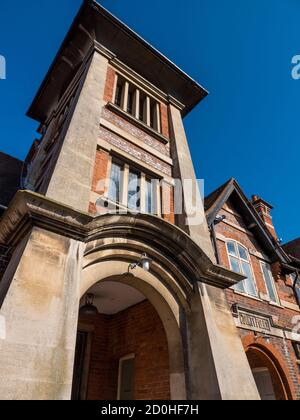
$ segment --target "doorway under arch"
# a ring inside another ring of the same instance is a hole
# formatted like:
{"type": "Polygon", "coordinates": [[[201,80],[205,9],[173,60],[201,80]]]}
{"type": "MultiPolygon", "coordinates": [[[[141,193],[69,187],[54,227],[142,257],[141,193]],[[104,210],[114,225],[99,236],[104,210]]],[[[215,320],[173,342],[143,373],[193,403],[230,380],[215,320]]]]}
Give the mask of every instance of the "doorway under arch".
{"type": "Polygon", "coordinates": [[[258,346],[253,345],[248,347],[246,354],[259,392],[262,400],[287,400],[292,399],[292,395],[290,389],[285,373],[279,363],[268,349],[257,345],[258,346]]]}
{"type": "MultiPolygon", "coordinates": [[[[94,296],[93,306],[97,308],[97,314],[90,314],[79,310],[79,319],[73,381],[72,400],[169,400],[175,397],[171,386],[170,345],[164,324],[157,310],[142,292],[116,278],[109,278],[95,284],[83,295],[80,305],[81,309],[85,304],[87,294],[94,296]]],[[[177,390],[178,396],[184,397],[185,390],[177,390]]]]}

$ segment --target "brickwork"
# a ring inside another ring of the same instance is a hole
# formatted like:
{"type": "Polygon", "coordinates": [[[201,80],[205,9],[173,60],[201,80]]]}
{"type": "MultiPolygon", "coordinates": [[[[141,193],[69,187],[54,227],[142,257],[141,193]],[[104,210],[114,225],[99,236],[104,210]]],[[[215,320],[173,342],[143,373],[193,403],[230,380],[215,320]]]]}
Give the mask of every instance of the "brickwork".
{"type": "Polygon", "coordinates": [[[160,171],[168,176],[172,176],[172,167],[168,164],[157,158],[153,155],[145,151],[137,146],[122,138],[118,136],[106,129],[101,126],[99,130],[99,135],[101,139],[112,145],[116,147],[120,150],[127,153],[131,156],[141,161],[141,163],[145,163],[151,166],[155,169],[160,171]]]}
{"type": "Polygon", "coordinates": [[[113,101],[114,89],[115,81],[116,77],[116,73],[114,69],[112,67],[108,67],[107,76],[105,85],[104,96],[104,100],[107,102],[111,102],[113,101]]]}
{"type": "Polygon", "coordinates": [[[284,385],[284,390],[287,399],[300,400],[299,377],[299,368],[293,356],[294,352],[291,342],[287,340],[285,341],[279,338],[274,337],[270,337],[267,342],[261,338],[256,338],[253,332],[242,330],[239,331],[250,363],[252,368],[263,367],[268,367],[271,373],[273,372],[272,378],[276,396],[278,399],[282,399],[282,391],[280,391],[280,385],[282,388],[282,382],[284,385]],[[264,353],[266,356],[264,361],[257,355],[255,361],[255,350],[257,349],[264,353]],[[277,372],[276,374],[274,371],[274,366],[277,372]],[[249,358],[249,353],[253,354],[249,358]],[[269,357],[269,362],[265,361],[269,357]]]}
{"type": "Polygon", "coordinates": [[[132,124],[123,118],[117,115],[108,109],[104,108],[102,113],[102,117],[106,120],[112,123],[117,127],[122,129],[122,130],[138,139],[145,144],[153,148],[154,152],[156,150],[166,156],[170,158],[170,147],[169,143],[166,144],[159,140],[158,140],[151,136],[146,132],[132,124]]]}
{"type": "Polygon", "coordinates": [[[109,154],[103,150],[97,150],[96,154],[96,158],[94,168],[93,180],[92,187],[92,191],[97,193],[101,195],[103,195],[105,191],[105,187],[104,180],[107,178],[108,174],[107,175],[108,166],[109,154]]]}
{"type": "MultiPolygon", "coordinates": [[[[141,165],[146,164],[150,166],[155,170],[172,178],[173,172],[172,166],[157,156],[158,153],[170,158],[170,143],[166,143],[151,135],[141,127],[135,125],[106,107],[103,107],[101,115],[102,119],[112,124],[117,128],[134,137],[147,147],[151,147],[153,153],[150,153],[132,142],[108,129],[104,127],[104,123],[99,128],[99,138],[104,141],[109,145],[116,147],[120,152],[120,154],[125,153],[140,161],[141,165]]],[[[97,154],[94,171],[92,191],[101,195],[105,193],[102,180],[106,179],[107,175],[108,161],[109,155],[104,151],[97,150],[97,154]]],[[[173,187],[166,184],[162,189],[162,215],[164,219],[171,223],[175,223],[174,210],[174,194],[173,187]]],[[[116,72],[112,67],[109,67],[107,73],[104,100],[110,103],[113,99],[113,93],[115,84],[116,72]]],[[[168,108],[166,104],[161,103],[161,121],[162,133],[164,137],[169,138],[169,121],[168,108]]],[[[96,215],[97,211],[95,204],[91,202],[89,206],[89,212],[96,215]]]]}
{"type": "MultiPolygon", "coordinates": [[[[226,220],[216,226],[216,232],[219,238],[217,241],[220,259],[223,266],[230,268],[226,245],[222,238],[237,240],[249,250],[253,272],[258,292],[266,295],[267,291],[262,272],[260,261],[264,259],[264,250],[250,231],[247,230],[247,226],[242,217],[229,199],[219,214],[226,216],[226,220]]],[[[278,368],[282,373],[282,377],[286,379],[286,388],[292,393],[286,398],[300,399],[300,373],[295,354],[291,341],[275,337],[270,337],[269,341],[270,355],[278,364],[278,368]]],[[[273,317],[274,325],[284,330],[292,330],[294,326],[292,321],[295,316],[299,315],[299,312],[271,304],[259,298],[255,299],[248,296],[239,294],[230,289],[226,291],[227,298],[230,306],[237,304],[247,310],[273,317]]],[[[290,280],[282,275],[281,267],[279,263],[273,263],[272,270],[277,292],[280,299],[296,305],[296,301],[290,280]]],[[[240,336],[244,342],[247,341],[247,345],[251,344],[255,347],[257,344],[257,338],[247,330],[239,329],[240,336]]],[[[271,368],[272,364],[270,361],[270,369],[272,376],[274,389],[277,399],[283,399],[280,389],[280,382],[271,368]]],[[[252,368],[257,367],[254,352],[249,359],[252,368]]],[[[267,346],[267,342],[263,341],[262,345],[267,346]]]]}
{"type": "Polygon", "coordinates": [[[175,223],[174,206],[174,189],[171,185],[164,183],[162,189],[162,199],[163,197],[162,203],[163,207],[162,210],[163,218],[167,221],[173,224],[175,223]]]}
{"type": "MultiPolygon", "coordinates": [[[[276,327],[290,331],[294,328],[293,318],[300,315],[299,312],[277,305],[272,304],[260,298],[260,296],[267,295],[267,291],[260,263],[265,257],[264,250],[257,240],[249,230],[247,230],[247,226],[239,212],[229,200],[220,212],[220,215],[226,215],[226,220],[216,226],[217,239],[218,250],[221,264],[226,267],[230,268],[229,260],[226,245],[223,238],[236,240],[246,247],[249,251],[255,281],[259,294],[258,299],[236,293],[231,289],[226,291],[227,298],[230,306],[237,304],[250,311],[257,312],[266,316],[272,316],[276,327]]],[[[281,363],[292,393],[294,399],[300,399],[300,373],[295,354],[291,341],[275,337],[270,337],[270,344],[277,355],[272,355],[278,360],[279,358],[281,363]]],[[[290,279],[283,275],[280,263],[276,262],[271,265],[276,289],[279,297],[281,301],[285,301],[295,305],[297,304],[290,279]]],[[[253,334],[246,330],[238,329],[242,339],[248,338],[248,345],[250,335],[252,338],[252,344],[255,345],[257,341],[253,334]]]]}
{"type": "MultiPolygon", "coordinates": [[[[95,329],[92,338],[90,368],[88,383],[88,400],[114,400],[117,396],[119,359],[130,354],[135,354],[134,400],[170,400],[170,394],[168,346],[163,325],[156,311],[147,300],[139,304],[113,316],[100,315],[94,318],[93,324],[95,329]]],[[[90,319],[80,318],[80,322],[91,323],[90,319]]]]}
{"type": "Polygon", "coordinates": [[[169,139],[170,138],[169,125],[169,121],[168,108],[166,104],[161,103],[161,119],[162,129],[162,133],[165,137],[169,139]]]}

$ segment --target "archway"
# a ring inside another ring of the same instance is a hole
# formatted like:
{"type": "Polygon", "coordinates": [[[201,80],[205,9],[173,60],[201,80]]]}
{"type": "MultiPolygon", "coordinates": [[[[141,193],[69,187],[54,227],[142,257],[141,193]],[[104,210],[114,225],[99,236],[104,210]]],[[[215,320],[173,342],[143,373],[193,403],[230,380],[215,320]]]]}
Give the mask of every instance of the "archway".
{"type": "MultiPolygon", "coordinates": [[[[128,263],[111,256],[112,260],[105,260],[93,259],[93,263],[89,262],[83,270],[80,293],[83,298],[88,293],[94,293],[100,316],[97,324],[103,323],[103,315],[111,318],[101,327],[109,329],[110,333],[107,338],[110,346],[114,339],[114,334],[108,325],[115,325],[118,318],[124,328],[118,332],[124,345],[121,353],[114,350],[111,354],[110,360],[116,373],[116,365],[118,365],[118,375],[114,374],[113,384],[107,385],[106,392],[110,387],[112,394],[102,393],[104,399],[120,399],[120,380],[122,360],[127,360],[134,355],[136,369],[134,375],[137,384],[134,389],[133,399],[170,399],[175,400],[187,398],[186,381],[182,333],[184,313],[187,309],[187,303],[183,296],[180,297],[180,287],[177,291],[178,295],[174,297],[167,285],[164,285],[162,280],[152,273],[146,272],[139,268],[135,271],[134,275],[128,273],[128,263]],[[126,349],[126,332],[129,324],[131,329],[138,336],[143,348],[137,343],[133,343],[126,349]],[[123,321],[133,316],[143,322],[143,326],[123,321]],[[150,331],[152,335],[152,345],[149,335],[145,337],[138,332],[138,328],[145,331],[150,331]],[[180,300],[186,304],[185,310],[181,307],[180,300]],[[144,365],[143,371],[138,366],[144,365]],[[152,324],[146,325],[150,319],[152,324]],[[144,384],[140,379],[143,375],[144,384]],[[140,316],[134,315],[140,311],[140,316]],[[105,294],[107,299],[103,301],[105,294]],[[147,367],[147,357],[149,362],[147,367]]],[[[86,333],[80,336],[85,341],[84,346],[92,347],[91,338],[96,325],[90,325],[83,319],[79,319],[79,332],[86,333]]],[[[91,375],[87,366],[89,357],[85,355],[81,360],[81,370],[84,382],[81,395],[89,395],[86,391],[91,375]]],[[[101,399],[100,395],[94,395],[94,399],[101,399]]],[[[77,350],[79,345],[80,335],[78,335],[77,350]]],[[[110,373],[114,372],[110,367],[110,373]]]]}
{"type": "Polygon", "coordinates": [[[94,311],[97,307],[98,313],[91,312],[91,306],[85,307],[85,295],[81,302],[81,309],[79,317],[72,398],[76,400],[167,400],[171,399],[170,388],[170,374],[168,344],[166,333],[162,322],[156,310],[146,297],[134,288],[123,283],[111,281],[106,281],[95,284],[89,291],[89,296],[94,296],[94,311]]]}
{"type": "Polygon", "coordinates": [[[246,354],[259,392],[262,400],[285,400],[292,399],[292,395],[289,386],[288,381],[282,368],[279,363],[268,349],[258,345],[253,345],[248,347],[246,354]]]}

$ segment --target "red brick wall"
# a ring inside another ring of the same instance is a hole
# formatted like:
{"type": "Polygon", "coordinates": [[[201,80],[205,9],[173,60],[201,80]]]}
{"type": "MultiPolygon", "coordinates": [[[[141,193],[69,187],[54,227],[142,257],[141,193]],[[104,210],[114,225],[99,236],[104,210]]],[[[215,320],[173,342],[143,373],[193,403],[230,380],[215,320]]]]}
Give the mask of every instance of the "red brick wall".
{"type": "Polygon", "coordinates": [[[267,367],[272,377],[275,393],[278,399],[282,399],[283,392],[286,394],[284,399],[300,400],[299,377],[299,369],[294,359],[294,352],[292,344],[290,341],[283,341],[282,339],[274,337],[270,337],[268,344],[263,338],[255,337],[253,332],[242,330],[240,330],[240,335],[252,369],[258,367],[267,367]],[[258,354],[262,351],[265,355],[264,360],[260,359],[254,357],[256,348],[259,350],[258,354]],[[269,358],[269,362],[265,360],[269,358]],[[251,357],[248,356],[252,353],[251,357]]]}
{"type": "Polygon", "coordinates": [[[266,213],[266,206],[263,202],[259,202],[259,201],[258,197],[253,196],[255,197],[252,198],[257,200],[254,202],[254,206],[257,212],[264,223],[265,223],[266,227],[274,238],[276,241],[277,239],[277,234],[274,226],[272,217],[271,215],[266,213]]]}
{"type": "Polygon", "coordinates": [[[275,240],[277,240],[277,234],[275,229],[273,225],[273,221],[272,217],[266,214],[262,213],[260,216],[263,221],[265,224],[267,228],[275,240]]]}
{"type": "Polygon", "coordinates": [[[104,96],[104,100],[107,102],[112,102],[113,100],[114,89],[116,74],[115,70],[111,67],[108,67],[107,76],[105,85],[104,96]]]}
{"type": "MultiPolygon", "coordinates": [[[[229,288],[226,293],[229,305],[238,304],[245,308],[268,316],[272,316],[277,326],[283,329],[291,330],[295,327],[292,321],[294,317],[300,315],[299,312],[278,306],[271,305],[270,303],[259,299],[253,299],[245,295],[239,295],[229,288]]],[[[264,250],[255,237],[247,230],[247,226],[232,204],[229,201],[219,213],[226,215],[226,221],[216,226],[216,233],[228,239],[232,239],[237,241],[244,245],[248,250],[262,254],[264,250]]],[[[271,342],[281,356],[281,360],[283,360],[286,367],[287,377],[289,382],[294,384],[295,389],[294,394],[294,398],[300,399],[300,377],[299,370],[297,366],[295,353],[289,340],[284,341],[280,338],[272,337],[271,342]]],[[[297,304],[290,282],[282,273],[280,264],[274,263],[272,266],[276,289],[280,299],[295,304],[297,304]]],[[[250,254],[251,262],[256,284],[259,292],[266,294],[267,292],[260,264],[260,258],[255,255],[250,254]]],[[[230,267],[226,246],[223,240],[218,239],[217,241],[221,264],[229,269],[230,267]]],[[[248,335],[249,331],[238,329],[241,337],[248,335]]],[[[253,343],[255,343],[254,335],[253,337],[253,343]]]]}
{"type": "Polygon", "coordinates": [[[174,205],[174,189],[171,185],[164,183],[162,187],[162,213],[164,220],[165,220],[173,224],[175,224],[174,205]]]}
{"type": "Polygon", "coordinates": [[[109,155],[108,153],[103,150],[97,150],[96,154],[96,158],[94,168],[93,180],[92,187],[92,191],[97,193],[101,195],[103,195],[105,191],[105,186],[103,181],[107,178],[108,163],[109,155]]]}
{"type": "Polygon", "coordinates": [[[168,108],[166,104],[161,103],[161,119],[162,129],[162,133],[165,137],[169,139],[170,138],[169,125],[169,121],[168,108]]]}
{"type": "MultiPolygon", "coordinates": [[[[119,361],[122,357],[134,353],[135,357],[134,400],[144,399],[149,400],[170,400],[169,368],[168,345],[163,325],[156,311],[148,301],[145,301],[114,316],[106,316],[100,315],[92,322],[95,328],[92,338],[92,346],[88,387],[88,400],[115,400],[117,396],[118,372],[119,361]]],[[[81,317],[80,322],[86,323],[91,321],[81,317]]]]}

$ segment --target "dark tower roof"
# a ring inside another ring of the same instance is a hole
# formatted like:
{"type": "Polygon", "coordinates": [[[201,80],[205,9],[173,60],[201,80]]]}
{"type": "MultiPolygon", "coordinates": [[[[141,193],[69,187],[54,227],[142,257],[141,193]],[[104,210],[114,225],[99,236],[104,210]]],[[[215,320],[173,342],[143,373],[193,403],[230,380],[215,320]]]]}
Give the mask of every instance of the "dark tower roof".
{"type": "Polygon", "coordinates": [[[95,42],[114,54],[116,58],[131,68],[165,93],[171,96],[184,105],[183,115],[185,115],[195,107],[203,98],[207,96],[208,92],[163,55],[123,23],[96,2],[92,0],[85,0],[76,17],[65,39],[28,112],[28,116],[40,122],[44,123],[85,59],[88,53],[95,42]]]}

